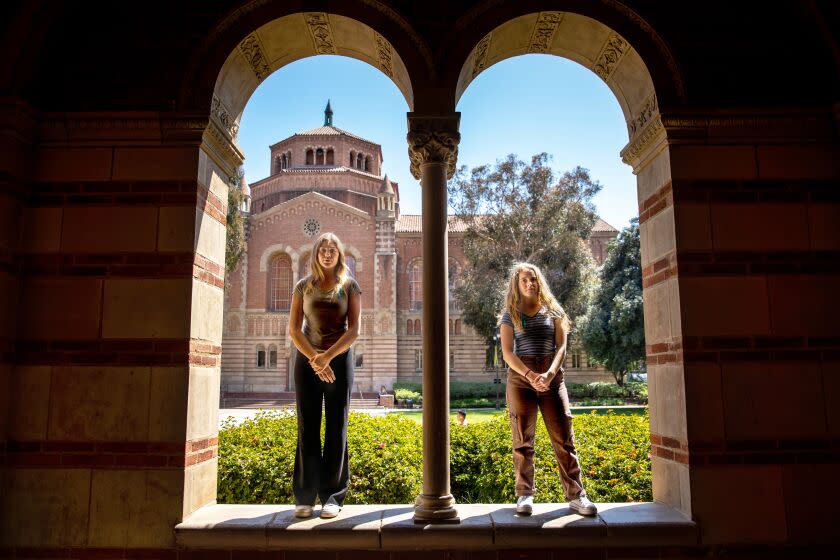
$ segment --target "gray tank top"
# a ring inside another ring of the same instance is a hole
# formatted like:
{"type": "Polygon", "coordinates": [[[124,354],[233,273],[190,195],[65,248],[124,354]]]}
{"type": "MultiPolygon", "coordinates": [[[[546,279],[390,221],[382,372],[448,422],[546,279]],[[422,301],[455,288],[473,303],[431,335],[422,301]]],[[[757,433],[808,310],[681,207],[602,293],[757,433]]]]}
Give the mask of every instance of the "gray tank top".
{"type": "Polygon", "coordinates": [[[293,292],[302,299],[304,320],[302,332],[313,347],[319,350],[327,350],[346,332],[349,295],[354,293],[361,294],[361,290],[356,280],[350,277],[338,293],[323,291],[316,286],[307,292],[305,288],[310,280],[308,276],[298,282],[293,292]]]}

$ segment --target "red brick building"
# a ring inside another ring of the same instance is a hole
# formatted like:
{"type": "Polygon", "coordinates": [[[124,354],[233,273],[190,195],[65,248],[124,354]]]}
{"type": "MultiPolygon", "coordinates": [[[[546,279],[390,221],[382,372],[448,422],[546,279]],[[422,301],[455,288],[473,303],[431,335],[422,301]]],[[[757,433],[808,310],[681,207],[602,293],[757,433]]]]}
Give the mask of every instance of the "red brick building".
{"type": "MultiPolygon", "coordinates": [[[[242,262],[227,280],[222,361],[222,393],[274,393],[293,390],[290,362],[294,350],[288,335],[288,313],[293,285],[307,273],[313,240],[323,231],[334,231],[345,244],[349,266],[363,289],[361,334],[355,346],[357,391],[377,391],[382,384],[389,388],[397,381],[420,381],[422,369],[422,269],[421,216],[400,213],[399,185],[383,174],[381,145],[333,126],[329,102],[323,126],[293,135],[271,146],[271,175],[245,187],[249,214],[247,252],[242,262]]],[[[462,319],[457,305],[450,295],[450,371],[453,379],[488,381],[486,344],[462,319]]],[[[575,382],[613,379],[602,368],[590,367],[584,355],[574,347],[567,357],[568,376],[575,382]]],[[[462,242],[463,225],[451,218],[449,226],[449,281],[454,283],[465,263],[462,242]]],[[[618,232],[599,218],[589,240],[593,255],[600,264],[606,257],[606,245],[618,232]]]]}

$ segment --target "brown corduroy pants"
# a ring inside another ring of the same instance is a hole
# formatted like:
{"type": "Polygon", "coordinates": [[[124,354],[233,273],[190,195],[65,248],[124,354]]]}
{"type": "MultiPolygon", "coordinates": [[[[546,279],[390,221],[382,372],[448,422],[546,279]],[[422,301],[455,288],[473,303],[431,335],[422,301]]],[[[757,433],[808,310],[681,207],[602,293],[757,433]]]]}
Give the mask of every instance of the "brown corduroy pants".
{"type": "MultiPolygon", "coordinates": [[[[561,372],[552,380],[549,391],[537,392],[523,376],[509,369],[507,381],[506,395],[509,411],[512,434],[514,467],[516,480],[516,496],[534,495],[534,446],[537,412],[541,412],[553,447],[567,500],[572,500],[586,494],[581,484],[580,467],[574,443],[571,414],[567,390],[561,372]]],[[[521,360],[536,373],[544,373],[550,365],[554,356],[520,356],[521,360]]]]}

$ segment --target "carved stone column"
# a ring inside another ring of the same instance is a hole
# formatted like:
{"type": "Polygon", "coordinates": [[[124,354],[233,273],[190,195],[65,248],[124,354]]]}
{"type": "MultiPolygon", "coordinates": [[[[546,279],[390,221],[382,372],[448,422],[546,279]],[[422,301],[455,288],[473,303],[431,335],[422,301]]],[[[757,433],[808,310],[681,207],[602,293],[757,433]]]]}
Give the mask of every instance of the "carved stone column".
{"type": "Polygon", "coordinates": [[[457,156],[459,113],[440,115],[422,115],[408,113],[408,140],[412,175],[421,181],[422,192],[423,298],[423,489],[415,504],[415,523],[459,523],[454,497],[450,493],[449,461],[449,371],[447,237],[447,179],[454,173],[457,156]]]}

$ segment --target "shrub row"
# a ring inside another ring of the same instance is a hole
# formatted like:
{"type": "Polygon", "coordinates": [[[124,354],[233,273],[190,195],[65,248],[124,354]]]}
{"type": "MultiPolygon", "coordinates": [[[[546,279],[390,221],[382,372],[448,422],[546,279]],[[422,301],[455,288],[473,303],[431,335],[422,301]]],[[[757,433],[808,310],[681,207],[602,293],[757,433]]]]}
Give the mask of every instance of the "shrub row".
{"type": "MultiPolygon", "coordinates": [[[[219,434],[218,498],[220,503],[294,503],[291,487],[297,433],[296,418],[292,412],[261,412],[238,426],[226,422],[219,434]]],[[[399,415],[375,417],[360,413],[350,413],[348,435],[351,477],[347,503],[412,503],[421,490],[422,472],[422,426],[399,415]]],[[[652,500],[648,416],[590,415],[575,416],[574,425],[584,485],[592,500],[616,502],[652,500]]],[[[505,414],[488,421],[461,426],[451,424],[451,490],[459,502],[508,503],[514,500],[514,484],[510,429],[505,414]]],[[[549,439],[542,421],[538,421],[535,455],[536,500],[546,502],[565,501],[549,439]]]]}
{"type": "MultiPolygon", "coordinates": [[[[647,403],[648,392],[646,383],[636,382],[628,382],[623,387],[614,383],[600,382],[593,382],[588,384],[566,383],[570,398],[575,400],[594,399],[619,399],[643,404],[647,403]]],[[[497,387],[501,396],[505,395],[505,383],[498,386],[491,382],[476,382],[450,381],[450,400],[483,399],[495,399],[497,387]]],[[[413,398],[415,403],[419,403],[422,395],[422,384],[398,382],[393,385],[397,399],[413,398]],[[410,394],[414,396],[401,396],[410,394]]],[[[618,404],[619,400],[613,401],[605,400],[603,404],[618,404]]]]}
{"type": "Polygon", "coordinates": [[[586,384],[567,383],[567,389],[572,399],[606,399],[613,398],[636,402],[642,404],[647,403],[648,395],[648,387],[647,383],[637,382],[629,382],[622,386],[613,383],[601,382],[593,382],[586,384]]]}

